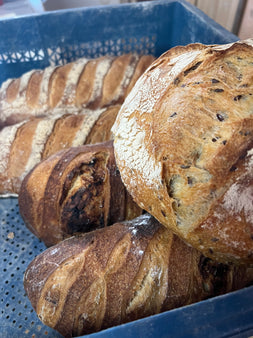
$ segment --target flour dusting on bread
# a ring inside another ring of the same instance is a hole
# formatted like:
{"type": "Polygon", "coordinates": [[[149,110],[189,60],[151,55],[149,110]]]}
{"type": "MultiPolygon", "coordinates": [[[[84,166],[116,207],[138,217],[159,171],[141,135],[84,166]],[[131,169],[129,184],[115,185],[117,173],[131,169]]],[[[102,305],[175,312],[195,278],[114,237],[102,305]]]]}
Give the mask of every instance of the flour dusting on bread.
{"type": "Polygon", "coordinates": [[[253,126],[252,122],[253,88],[253,58],[252,39],[226,45],[216,45],[212,46],[197,44],[174,47],[152,63],[139,79],[122,106],[113,127],[115,154],[118,166],[124,183],[136,202],[155,217],[163,224],[211,258],[233,260],[238,263],[253,262],[253,213],[252,209],[253,193],[251,186],[251,175],[247,173],[246,165],[252,172],[252,162],[243,156],[252,145],[253,126]],[[228,229],[224,238],[229,236],[229,240],[212,241],[221,228],[228,229]],[[223,197],[223,209],[226,215],[214,218],[213,212],[217,214],[223,197]],[[239,224],[230,220],[231,213],[236,221],[244,216],[244,220],[239,224]],[[228,245],[229,241],[234,243],[241,242],[243,250],[236,246],[228,245]],[[234,238],[240,236],[240,241],[234,238]],[[247,179],[243,180],[244,174],[247,179]]]}

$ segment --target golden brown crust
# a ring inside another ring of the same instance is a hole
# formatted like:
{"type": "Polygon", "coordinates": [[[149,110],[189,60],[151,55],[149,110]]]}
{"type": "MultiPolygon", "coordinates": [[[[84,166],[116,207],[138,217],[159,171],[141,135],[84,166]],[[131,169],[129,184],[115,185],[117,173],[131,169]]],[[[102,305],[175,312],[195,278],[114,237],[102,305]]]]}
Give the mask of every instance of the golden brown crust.
{"type": "Polygon", "coordinates": [[[93,332],[198,301],[227,292],[246,285],[253,279],[252,269],[217,263],[203,256],[196,250],[190,247],[149,215],[145,214],[131,221],[118,223],[106,228],[68,239],[48,249],[34,259],[27,269],[24,278],[24,287],[33,307],[41,320],[47,325],[57,330],[64,336],[71,337],[93,332]]]}
{"type": "MultiPolygon", "coordinates": [[[[41,71],[35,71],[32,75],[28,83],[27,88],[26,95],[26,99],[28,107],[32,109],[37,108],[39,107],[39,103],[40,87],[41,82],[43,78],[43,72],[41,71]]],[[[18,95],[18,91],[16,94],[13,98],[12,101],[15,100],[15,96],[17,96],[18,95]]],[[[8,90],[9,92],[9,87],[8,90]]]]}
{"type": "MultiPolygon", "coordinates": [[[[122,104],[126,95],[125,94],[126,88],[127,88],[132,77],[136,70],[137,66],[136,64],[137,60],[136,55],[131,54],[127,54],[118,57],[114,62],[112,62],[111,66],[104,78],[104,82],[102,90],[102,96],[100,105],[103,107],[112,104],[118,103],[122,104]]],[[[148,63],[150,62],[146,62],[146,67],[148,63]]]]}
{"type": "MultiPolygon", "coordinates": [[[[55,122],[53,129],[45,143],[43,151],[41,156],[41,160],[46,158],[63,149],[66,149],[72,146],[76,136],[80,129],[80,127],[83,122],[85,118],[85,114],[68,114],[60,117],[55,122]]],[[[81,146],[81,141],[80,144],[81,146]]]]}
{"type": "MultiPolygon", "coordinates": [[[[92,95],[94,83],[95,82],[91,83],[90,79],[95,79],[97,66],[98,66],[96,61],[94,60],[90,62],[88,62],[82,72],[79,78],[77,86],[76,93],[75,105],[78,106],[86,106],[90,100],[90,99],[92,95]]],[[[103,57],[99,59],[103,62],[104,58],[103,57]]]]}
{"type": "Polygon", "coordinates": [[[8,176],[11,177],[16,177],[21,176],[24,170],[30,155],[32,146],[32,142],[26,142],[26,140],[32,139],[36,130],[37,125],[39,121],[32,120],[20,126],[16,132],[16,136],[12,144],[9,155],[8,176]]]}
{"type": "Polygon", "coordinates": [[[61,99],[64,95],[64,91],[67,84],[67,82],[68,76],[70,71],[73,66],[73,63],[69,63],[65,65],[64,66],[56,67],[50,78],[48,86],[48,98],[49,96],[48,104],[50,108],[55,108],[60,101],[61,99]]]}
{"type": "Polygon", "coordinates": [[[18,79],[16,79],[12,81],[8,87],[8,91],[6,93],[6,101],[9,103],[11,103],[16,97],[17,96],[20,84],[20,78],[18,79]]]}
{"type": "Polygon", "coordinates": [[[19,207],[21,215],[28,228],[48,246],[54,245],[65,238],[79,232],[85,232],[110,225],[118,221],[136,217],[143,212],[129,197],[121,180],[119,172],[116,167],[112,142],[101,144],[89,145],[67,149],[56,154],[39,163],[24,179],[21,186],[19,197],[19,207]]]}
{"type": "Polygon", "coordinates": [[[156,60],[139,79],[124,103],[114,126],[115,138],[114,142],[117,162],[123,181],[136,202],[143,208],[155,216],[158,220],[205,254],[217,260],[241,263],[253,263],[253,225],[252,208],[247,207],[248,203],[252,205],[253,185],[244,182],[243,177],[247,174],[247,180],[252,182],[252,177],[245,164],[252,166],[251,155],[253,128],[252,116],[253,94],[253,75],[252,71],[253,53],[252,40],[222,46],[206,46],[199,44],[194,44],[183,47],[175,47],[156,60]],[[241,180],[240,192],[247,188],[247,199],[240,198],[242,205],[232,216],[241,218],[239,223],[228,218],[220,223],[217,217],[209,232],[207,225],[211,221],[225,194],[237,180],[241,180]]]}
{"type": "Polygon", "coordinates": [[[117,106],[109,106],[99,117],[95,123],[88,136],[87,135],[86,144],[91,144],[100,143],[109,140],[111,140],[113,137],[111,130],[112,126],[114,123],[117,116],[119,110],[121,106],[119,105],[115,105],[117,106]]]}
{"type": "MultiPolygon", "coordinates": [[[[127,74],[127,68],[129,64],[131,64],[133,57],[132,55],[128,54],[129,55],[125,55],[119,56],[116,61],[112,63],[110,68],[104,78],[104,83],[102,93],[102,101],[100,105],[105,106],[109,104],[115,100],[115,96],[117,98],[119,94],[121,94],[119,91],[120,88],[122,92],[121,85],[122,81],[124,81],[125,74],[127,74]]],[[[123,99],[123,93],[122,95],[122,101],[123,99]]],[[[131,74],[128,75],[131,76],[131,74]]],[[[118,100],[120,100],[119,97],[118,100]]]]}

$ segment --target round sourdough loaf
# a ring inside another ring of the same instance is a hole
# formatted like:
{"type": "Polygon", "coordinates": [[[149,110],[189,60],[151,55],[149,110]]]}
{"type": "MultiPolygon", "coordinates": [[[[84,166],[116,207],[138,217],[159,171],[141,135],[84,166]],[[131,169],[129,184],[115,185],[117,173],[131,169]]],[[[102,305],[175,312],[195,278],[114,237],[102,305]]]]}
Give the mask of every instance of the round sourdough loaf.
{"type": "Polygon", "coordinates": [[[203,254],[219,261],[252,264],[253,260],[253,38],[225,45],[208,46],[200,44],[193,44],[173,48],[156,60],[139,79],[122,106],[113,127],[116,160],[123,180],[128,190],[140,207],[146,210],[154,216],[164,225],[171,229],[188,243],[200,250],[203,254]]]}

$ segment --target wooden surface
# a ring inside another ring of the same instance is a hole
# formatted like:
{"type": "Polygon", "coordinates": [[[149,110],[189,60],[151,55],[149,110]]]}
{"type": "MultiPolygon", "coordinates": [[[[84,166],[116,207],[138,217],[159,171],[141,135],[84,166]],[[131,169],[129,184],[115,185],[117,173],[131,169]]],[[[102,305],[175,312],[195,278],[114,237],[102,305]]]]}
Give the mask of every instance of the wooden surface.
{"type": "Polygon", "coordinates": [[[248,0],[246,5],[244,13],[238,35],[241,39],[245,39],[251,37],[253,37],[253,0],[248,0]]]}
{"type": "Polygon", "coordinates": [[[211,0],[213,1],[207,0],[186,0],[197,7],[229,31],[237,34],[239,30],[241,19],[245,8],[246,0],[211,0]]]}

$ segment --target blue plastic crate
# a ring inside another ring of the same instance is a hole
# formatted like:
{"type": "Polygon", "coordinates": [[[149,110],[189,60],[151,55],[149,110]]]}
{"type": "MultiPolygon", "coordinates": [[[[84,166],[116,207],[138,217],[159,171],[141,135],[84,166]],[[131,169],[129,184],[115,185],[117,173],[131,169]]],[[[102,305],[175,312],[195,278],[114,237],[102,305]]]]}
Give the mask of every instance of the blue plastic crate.
{"type": "MultiPolygon", "coordinates": [[[[94,57],[107,54],[118,55],[132,51],[140,53],[151,53],[157,56],[174,46],[197,42],[208,44],[219,43],[226,43],[238,40],[236,36],[227,31],[189,3],[180,1],[156,1],[122,5],[66,10],[0,21],[0,83],[11,77],[17,77],[28,70],[36,68],[44,68],[49,65],[63,64],[83,56],[94,57]]],[[[99,332],[85,337],[104,338],[115,337],[147,337],[248,337],[253,334],[253,286],[242,290],[136,321],[99,332]]],[[[0,288],[1,296],[0,319],[0,338],[42,337],[57,338],[61,336],[55,331],[43,325],[37,317],[23,289],[23,274],[30,261],[46,248],[25,226],[20,216],[16,198],[0,199],[0,221],[1,231],[0,235],[1,254],[0,267],[1,275],[0,288]]]]}
{"type": "Polygon", "coordinates": [[[224,29],[196,8],[183,1],[154,1],[112,6],[104,6],[82,9],[66,10],[19,18],[0,21],[0,83],[11,77],[16,77],[31,69],[45,67],[52,64],[63,64],[82,56],[95,57],[106,54],[116,55],[132,51],[136,51],[140,53],[151,53],[158,56],[171,47],[179,44],[183,45],[193,42],[200,42],[209,44],[216,43],[225,43],[237,40],[238,38],[224,29]]]}

